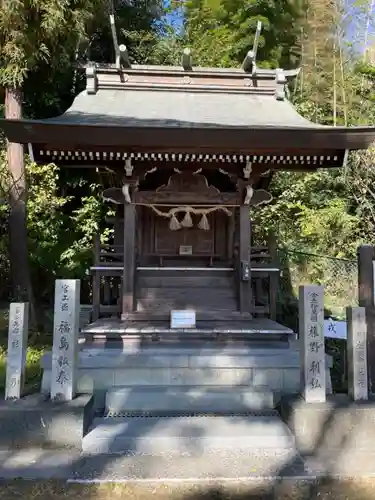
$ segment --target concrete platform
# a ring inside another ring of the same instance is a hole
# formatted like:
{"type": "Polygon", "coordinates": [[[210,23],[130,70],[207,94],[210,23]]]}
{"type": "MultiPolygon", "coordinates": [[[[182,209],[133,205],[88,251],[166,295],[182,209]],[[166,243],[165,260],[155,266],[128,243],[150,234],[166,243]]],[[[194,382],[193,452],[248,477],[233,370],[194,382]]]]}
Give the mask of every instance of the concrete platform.
{"type": "MultiPolygon", "coordinates": [[[[122,321],[116,318],[102,318],[82,328],[82,335],[104,334],[107,338],[115,336],[141,334],[145,336],[148,334],[162,334],[177,337],[180,333],[185,336],[190,335],[231,334],[245,334],[252,337],[256,337],[259,334],[271,336],[290,335],[295,336],[294,332],[290,329],[272,320],[265,318],[255,319],[241,318],[241,314],[239,313],[228,320],[219,320],[201,321],[197,320],[197,324],[196,328],[182,329],[170,329],[170,320],[156,319],[159,317],[154,314],[155,320],[143,321],[137,320],[138,316],[135,313],[133,321],[122,321]]],[[[230,313],[226,313],[228,317],[230,313]]]]}
{"type": "Polygon", "coordinates": [[[98,418],[94,420],[93,429],[84,437],[82,449],[84,454],[99,454],[108,453],[128,455],[174,455],[179,456],[190,455],[195,456],[234,452],[244,454],[256,451],[268,453],[273,452],[294,452],[294,439],[288,428],[276,413],[265,416],[229,417],[132,417],[120,417],[98,418]]]}
{"type": "MultiPolygon", "coordinates": [[[[217,344],[208,346],[203,344],[193,346],[184,344],[167,346],[158,344],[150,346],[128,344],[114,347],[89,347],[84,344],[80,346],[78,374],[78,393],[95,394],[95,408],[104,409],[106,391],[121,387],[131,387],[134,399],[137,392],[142,393],[144,386],[153,389],[159,386],[161,393],[172,394],[178,387],[187,390],[195,388],[207,393],[211,390],[238,392],[237,401],[241,401],[243,390],[259,392],[265,389],[270,393],[274,393],[276,403],[278,394],[293,394],[298,392],[300,385],[300,357],[298,349],[291,343],[285,342],[277,346],[271,346],[266,343],[255,345],[223,345],[217,344]]],[[[51,353],[46,353],[42,359],[43,376],[42,383],[42,392],[47,394],[50,390],[51,376],[51,353]]],[[[327,393],[332,391],[329,369],[332,365],[332,359],[327,355],[326,368],[327,393]]],[[[162,409],[172,409],[169,404],[162,409]]]]}

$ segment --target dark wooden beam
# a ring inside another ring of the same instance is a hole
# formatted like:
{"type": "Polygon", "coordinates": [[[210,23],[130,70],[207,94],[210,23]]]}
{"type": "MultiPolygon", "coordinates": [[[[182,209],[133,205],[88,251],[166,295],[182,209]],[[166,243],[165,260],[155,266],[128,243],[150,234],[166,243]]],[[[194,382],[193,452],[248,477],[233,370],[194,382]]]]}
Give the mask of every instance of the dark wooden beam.
{"type": "Polygon", "coordinates": [[[239,263],[240,267],[239,278],[240,280],[239,289],[240,313],[250,313],[252,309],[251,279],[250,262],[251,236],[251,224],[249,210],[249,206],[241,206],[240,209],[239,232],[239,263]],[[249,275],[247,280],[244,279],[242,266],[248,265],[248,271],[249,275]]]}
{"type": "Polygon", "coordinates": [[[21,120],[0,120],[0,126],[10,141],[26,144],[43,143],[53,145],[53,149],[70,148],[84,150],[91,146],[105,145],[109,148],[121,148],[125,151],[143,152],[145,151],[186,153],[190,151],[217,154],[254,154],[254,149],[260,145],[267,149],[269,154],[295,149],[303,151],[307,154],[312,150],[328,151],[335,150],[367,149],[375,140],[375,127],[356,127],[352,128],[338,127],[287,127],[283,126],[241,127],[208,127],[204,124],[179,122],[174,122],[166,126],[162,120],[155,122],[154,126],[146,126],[140,119],[138,126],[127,124],[123,117],[117,120],[110,116],[107,122],[87,124],[77,123],[67,123],[63,121],[21,120]]]}
{"type": "MultiPolygon", "coordinates": [[[[101,281],[101,276],[94,272],[92,279],[93,310],[92,315],[92,320],[95,321],[99,318],[100,309],[101,281]]],[[[94,247],[93,254],[94,252],[93,266],[100,266],[100,253],[101,249],[100,242],[100,235],[96,234],[94,237],[94,247]]]]}
{"type": "Polygon", "coordinates": [[[365,307],[374,306],[374,281],[373,264],[375,257],[375,250],[373,246],[369,245],[361,245],[358,250],[358,297],[359,305],[365,307]]]}
{"type": "Polygon", "coordinates": [[[166,204],[182,205],[187,204],[217,205],[230,206],[239,206],[242,201],[240,193],[218,193],[214,196],[208,197],[205,193],[183,192],[168,193],[168,196],[163,193],[158,192],[138,191],[133,194],[134,203],[145,204],[149,205],[166,204]]]}

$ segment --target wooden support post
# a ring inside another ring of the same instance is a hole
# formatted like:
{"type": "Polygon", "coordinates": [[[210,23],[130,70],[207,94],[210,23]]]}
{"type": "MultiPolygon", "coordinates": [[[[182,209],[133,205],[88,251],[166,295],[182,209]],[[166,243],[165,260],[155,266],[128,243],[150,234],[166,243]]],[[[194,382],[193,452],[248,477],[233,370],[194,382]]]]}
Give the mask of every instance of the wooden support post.
{"type": "MultiPolygon", "coordinates": [[[[93,271],[92,286],[92,299],[93,305],[92,316],[92,320],[95,321],[99,318],[100,310],[100,289],[101,279],[100,275],[97,271],[93,271]]],[[[100,235],[96,234],[94,237],[94,266],[100,266],[100,235]]]]}
{"type": "Polygon", "coordinates": [[[361,245],[358,250],[358,298],[359,306],[365,307],[366,311],[367,331],[367,356],[368,378],[368,386],[370,394],[375,392],[375,318],[374,295],[374,268],[375,250],[373,246],[369,245],[361,245]]]}
{"type": "Polygon", "coordinates": [[[375,255],[374,247],[370,245],[361,245],[358,250],[358,298],[359,306],[364,307],[369,307],[374,306],[374,280],[373,263],[375,255]]]}
{"type": "MultiPolygon", "coordinates": [[[[117,211],[121,209],[121,213],[122,211],[122,206],[117,206],[119,207],[116,207],[116,213],[115,217],[113,221],[114,227],[114,245],[117,246],[121,246],[123,245],[124,237],[123,224],[124,224],[122,216],[119,211],[117,211]]],[[[115,250],[118,251],[120,250],[115,250]]]]}
{"type": "Polygon", "coordinates": [[[240,312],[245,313],[251,313],[252,304],[250,260],[251,238],[251,223],[249,215],[249,206],[241,206],[240,209],[239,248],[239,259],[240,271],[239,275],[240,283],[239,288],[240,312]],[[247,277],[246,274],[246,265],[247,267],[247,277]]]}
{"type": "Polygon", "coordinates": [[[126,204],[124,206],[124,268],[122,290],[122,315],[126,317],[126,314],[134,311],[135,301],[134,292],[135,286],[135,240],[136,218],[136,209],[134,205],[126,204]]]}
{"type": "MultiPolygon", "coordinates": [[[[279,282],[279,274],[271,271],[269,279],[269,299],[270,315],[270,319],[276,321],[277,313],[277,301],[279,282]]],[[[279,266],[278,257],[277,246],[277,242],[275,233],[271,230],[269,234],[268,240],[269,252],[271,256],[271,260],[272,264],[278,267],[279,266]]]]}
{"type": "Polygon", "coordinates": [[[233,213],[228,219],[227,226],[227,256],[229,261],[233,261],[234,251],[234,239],[235,221],[235,217],[233,213]]]}

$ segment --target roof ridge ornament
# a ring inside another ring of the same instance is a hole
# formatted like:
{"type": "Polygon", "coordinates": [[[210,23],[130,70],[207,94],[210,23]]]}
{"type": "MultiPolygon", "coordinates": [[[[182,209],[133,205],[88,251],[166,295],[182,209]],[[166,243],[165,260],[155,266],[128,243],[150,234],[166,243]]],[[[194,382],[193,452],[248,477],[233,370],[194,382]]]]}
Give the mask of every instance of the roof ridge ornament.
{"type": "Polygon", "coordinates": [[[87,66],[85,71],[86,73],[86,92],[91,95],[97,93],[98,82],[96,70],[96,66],[93,64],[89,64],[91,65],[87,66]]]}
{"type": "Polygon", "coordinates": [[[121,71],[122,68],[131,68],[127,47],[123,44],[119,45],[118,43],[116,27],[114,14],[113,13],[109,15],[112,35],[115,54],[115,65],[117,70],[121,71]]]}
{"type": "Polygon", "coordinates": [[[187,47],[183,51],[182,59],[181,60],[181,64],[185,72],[186,71],[192,71],[193,69],[192,58],[191,49],[187,47]]]}
{"type": "Polygon", "coordinates": [[[257,26],[252,49],[248,51],[243,62],[243,67],[244,71],[248,73],[252,73],[252,75],[256,75],[256,59],[259,42],[260,37],[262,28],[262,22],[257,20],[257,26]]]}
{"type": "Polygon", "coordinates": [[[279,68],[277,68],[275,72],[275,76],[276,84],[278,88],[276,90],[276,100],[280,100],[282,101],[285,99],[286,95],[285,89],[287,82],[287,80],[283,69],[279,68]]]}

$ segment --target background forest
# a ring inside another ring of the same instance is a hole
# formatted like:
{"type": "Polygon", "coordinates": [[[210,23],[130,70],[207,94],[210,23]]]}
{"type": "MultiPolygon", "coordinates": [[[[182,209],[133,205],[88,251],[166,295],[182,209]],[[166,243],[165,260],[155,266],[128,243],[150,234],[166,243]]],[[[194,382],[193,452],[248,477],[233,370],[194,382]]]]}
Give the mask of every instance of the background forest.
{"type": "MultiPolygon", "coordinates": [[[[165,5],[159,0],[4,0],[0,14],[0,107],[5,115],[41,118],[56,116],[70,106],[75,95],[84,88],[84,66],[88,61],[114,62],[114,55],[108,13],[115,12],[119,42],[127,45],[133,62],[153,64],[179,64],[183,47],[191,47],[196,65],[215,66],[240,66],[253,41],[257,20],[264,22],[258,53],[258,65],[262,67],[302,67],[300,75],[289,90],[289,98],[304,116],[315,122],[333,125],[375,124],[374,91],[375,70],[371,38],[375,1],[350,2],[342,0],[191,0],[165,5]]],[[[100,173],[89,174],[87,170],[60,170],[54,165],[36,166],[26,157],[23,164],[19,150],[8,148],[2,137],[0,156],[1,193],[0,214],[0,293],[2,301],[30,299],[33,305],[33,322],[41,323],[39,312],[50,307],[55,277],[83,277],[90,264],[93,234],[101,227],[108,208],[100,199],[100,173]]],[[[342,259],[355,259],[356,248],[362,242],[375,244],[375,152],[370,151],[350,154],[346,167],[337,171],[322,170],[312,174],[280,173],[273,177],[271,189],[275,200],[261,212],[262,224],[277,233],[284,256],[316,255],[342,259]]],[[[323,272],[320,264],[314,267],[323,272]]]]}

